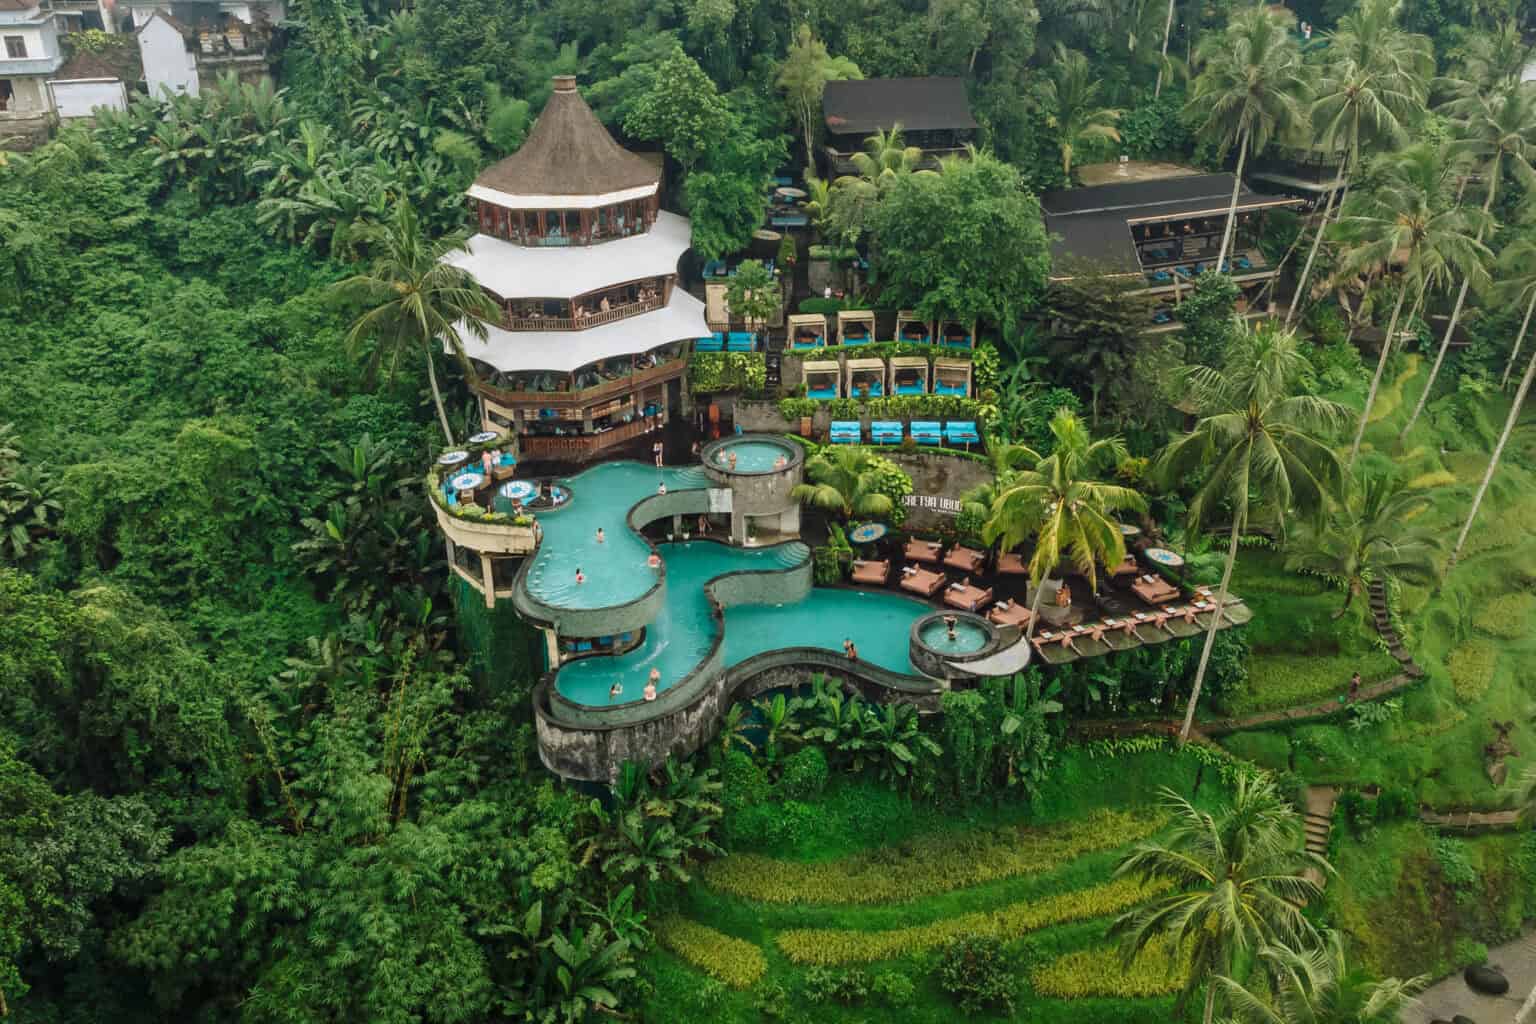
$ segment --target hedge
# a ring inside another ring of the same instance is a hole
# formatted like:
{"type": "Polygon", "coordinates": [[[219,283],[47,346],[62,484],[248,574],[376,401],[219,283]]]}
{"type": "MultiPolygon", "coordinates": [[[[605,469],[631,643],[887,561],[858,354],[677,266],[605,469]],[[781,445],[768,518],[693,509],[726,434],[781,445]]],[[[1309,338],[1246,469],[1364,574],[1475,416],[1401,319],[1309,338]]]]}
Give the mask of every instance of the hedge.
{"type": "Polygon", "coordinates": [[[1153,939],[1128,967],[1124,966],[1118,947],[1102,947],[1070,953],[1030,972],[1029,980],[1036,993],[1043,996],[1067,999],[1098,997],[1142,998],[1166,995],[1180,991],[1189,977],[1190,965],[1187,951],[1180,958],[1182,963],[1174,964],[1170,939],[1153,939]]]}
{"type": "Polygon", "coordinates": [[[707,863],[701,871],[704,882],[717,890],[739,898],[769,903],[866,904],[906,901],[983,883],[1045,871],[1091,851],[1112,848],[1153,834],[1166,818],[1159,813],[1098,810],[1081,818],[1040,829],[1019,827],[978,830],[919,838],[898,848],[880,848],[829,861],[810,863],[779,860],[750,853],[735,854],[707,863]]]}
{"type": "Polygon", "coordinates": [[[1482,640],[1474,639],[1461,644],[1450,653],[1447,664],[1453,685],[1458,698],[1467,703],[1473,703],[1481,699],[1492,679],[1499,651],[1494,645],[1482,640]]]}
{"type": "Polygon", "coordinates": [[[722,983],[738,989],[749,988],[759,980],[766,971],[766,960],[761,950],[751,943],[725,934],[707,926],[674,914],[661,918],[655,926],[654,934],[659,944],[722,983]]]}
{"type": "Polygon", "coordinates": [[[1123,878],[1085,889],[1060,894],[1038,901],[1015,902],[997,910],[968,913],[922,925],[883,931],[862,931],[842,929],[794,929],[783,932],[775,939],[781,951],[795,963],[826,966],[858,962],[870,962],[915,954],[957,938],[990,937],[1008,942],[1031,931],[1066,922],[1105,916],[1130,908],[1165,888],[1165,884],[1152,885],[1139,879],[1123,878]]]}

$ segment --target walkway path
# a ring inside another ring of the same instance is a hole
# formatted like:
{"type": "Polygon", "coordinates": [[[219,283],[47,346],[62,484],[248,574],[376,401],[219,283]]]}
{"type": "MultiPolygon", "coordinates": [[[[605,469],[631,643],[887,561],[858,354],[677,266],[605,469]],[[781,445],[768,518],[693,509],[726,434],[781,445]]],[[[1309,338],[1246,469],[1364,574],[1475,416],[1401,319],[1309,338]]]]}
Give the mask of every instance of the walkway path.
{"type": "MultiPolygon", "coordinates": [[[[1338,792],[1337,787],[1313,785],[1307,788],[1303,813],[1303,824],[1306,836],[1305,845],[1307,852],[1326,859],[1331,831],[1333,811],[1338,792]]],[[[1306,876],[1320,887],[1326,885],[1326,876],[1318,867],[1307,867],[1306,876]]]]}
{"type": "Polygon", "coordinates": [[[1497,997],[1478,994],[1469,988],[1460,971],[1436,983],[1420,997],[1420,1005],[1406,1010],[1401,1015],[1402,1024],[1429,1024],[1437,1020],[1449,1020],[1460,1014],[1479,1024],[1510,1024],[1521,1004],[1536,982],[1536,928],[1521,937],[1489,951],[1488,964],[1501,968],[1511,983],[1510,992],[1497,997]]]}
{"type": "Polygon", "coordinates": [[[1480,832],[1511,828],[1518,824],[1519,816],[1518,809],[1490,812],[1464,811],[1443,812],[1423,811],[1420,816],[1421,821],[1428,825],[1446,831],[1480,832]]]}

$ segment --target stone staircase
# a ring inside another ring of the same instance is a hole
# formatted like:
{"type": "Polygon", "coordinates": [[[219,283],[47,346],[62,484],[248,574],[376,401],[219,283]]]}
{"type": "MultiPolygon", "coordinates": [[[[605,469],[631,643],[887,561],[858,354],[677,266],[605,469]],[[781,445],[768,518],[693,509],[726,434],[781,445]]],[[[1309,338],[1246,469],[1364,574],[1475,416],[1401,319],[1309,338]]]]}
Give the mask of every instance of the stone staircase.
{"type": "Polygon", "coordinates": [[[1384,585],[1379,581],[1374,581],[1368,589],[1369,605],[1376,629],[1388,646],[1389,652],[1402,668],[1404,674],[1412,678],[1417,678],[1423,675],[1422,669],[1414,662],[1411,655],[1403,644],[1391,622],[1384,585]]]}
{"type": "MultiPolygon", "coordinates": [[[[1305,837],[1305,849],[1316,856],[1326,858],[1331,831],[1333,810],[1338,794],[1337,788],[1330,786],[1309,786],[1307,790],[1303,818],[1305,837]]],[[[1326,878],[1319,869],[1310,866],[1306,871],[1306,877],[1319,886],[1325,885],[1326,878]]]]}
{"type": "Polygon", "coordinates": [[[675,477],[677,490],[707,488],[710,484],[703,470],[697,466],[690,466],[676,471],[675,477]]]}

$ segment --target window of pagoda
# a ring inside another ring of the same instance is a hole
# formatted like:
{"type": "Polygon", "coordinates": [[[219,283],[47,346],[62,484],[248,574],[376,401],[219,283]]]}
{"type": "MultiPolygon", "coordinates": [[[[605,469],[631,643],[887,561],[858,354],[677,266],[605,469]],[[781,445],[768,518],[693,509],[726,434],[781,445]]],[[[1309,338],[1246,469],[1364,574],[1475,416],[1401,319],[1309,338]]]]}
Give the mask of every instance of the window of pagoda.
{"type": "Polygon", "coordinates": [[[525,246],[556,245],[588,245],[647,232],[654,225],[659,209],[658,196],[651,196],[589,209],[548,209],[522,210],[505,208],[476,198],[476,216],[481,233],[525,246]]]}

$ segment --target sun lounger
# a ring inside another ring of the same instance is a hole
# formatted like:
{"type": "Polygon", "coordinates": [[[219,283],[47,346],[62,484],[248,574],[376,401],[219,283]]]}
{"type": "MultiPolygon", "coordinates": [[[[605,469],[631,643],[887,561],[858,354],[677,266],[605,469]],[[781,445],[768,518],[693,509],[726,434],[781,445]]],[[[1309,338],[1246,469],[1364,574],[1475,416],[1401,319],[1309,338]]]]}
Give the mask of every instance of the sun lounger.
{"type": "Polygon", "coordinates": [[[809,335],[796,335],[792,345],[796,349],[801,349],[821,347],[824,343],[824,338],[820,335],[811,336],[809,335]]]}
{"type": "Polygon", "coordinates": [[[877,561],[855,560],[853,566],[852,581],[857,584],[877,586],[884,586],[889,580],[892,564],[888,561],[877,561]]]}
{"type": "Polygon", "coordinates": [[[1138,578],[1132,585],[1131,589],[1141,600],[1152,605],[1160,605],[1177,599],[1181,596],[1179,589],[1169,584],[1160,577],[1148,574],[1138,578]]]}
{"type": "Polygon", "coordinates": [[[1031,618],[1031,614],[1028,608],[1022,604],[1016,602],[1000,601],[988,613],[988,619],[997,625],[1012,626],[1023,628],[1027,626],[1031,618]]]}
{"type": "Polygon", "coordinates": [[[830,424],[829,435],[831,442],[835,444],[846,443],[858,444],[863,434],[859,421],[834,421],[830,424]]]}
{"type": "Polygon", "coordinates": [[[838,398],[838,392],[837,388],[834,384],[833,386],[813,387],[808,387],[807,394],[809,398],[821,400],[830,400],[838,398]]]}
{"type": "Polygon", "coordinates": [[[871,426],[871,440],[877,444],[899,444],[903,436],[902,424],[898,421],[872,421],[871,426]]]}
{"type": "Polygon", "coordinates": [[[717,332],[706,338],[700,338],[695,341],[694,347],[696,352],[719,352],[724,350],[724,339],[721,333],[717,332]]]}
{"type": "Polygon", "coordinates": [[[942,440],[942,433],[940,425],[937,421],[913,421],[910,426],[910,435],[918,444],[939,445],[942,440]]]}
{"type": "Polygon", "coordinates": [[[898,379],[895,385],[894,391],[896,395],[918,395],[927,393],[924,385],[920,379],[911,379],[905,381],[898,379]]]}
{"type": "Polygon", "coordinates": [[[930,598],[945,586],[946,579],[943,574],[924,569],[904,568],[900,586],[904,589],[930,598]]]}
{"type": "Polygon", "coordinates": [[[1139,566],[1133,554],[1127,553],[1124,559],[1116,566],[1108,570],[1109,576],[1114,579],[1137,575],[1140,571],[1139,566]]]}
{"type": "Polygon", "coordinates": [[[974,421],[948,421],[944,428],[945,439],[951,444],[968,444],[979,443],[980,438],[974,421]]]}
{"type": "Polygon", "coordinates": [[[923,540],[916,538],[910,538],[905,545],[904,554],[905,559],[909,561],[920,562],[936,565],[940,564],[942,557],[942,547],[938,542],[923,540]]]}
{"type": "Polygon", "coordinates": [[[968,574],[980,572],[984,561],[984,554],[979,551],[957,544],[946,555],[943,560],[944,565],[961,571],[968,574]]]}
{"type": "Polygon", "coordinates": [[[999,557],[996,571],[1003,575],[1027,575],[1029,571],[1022,555],[1014,552],[1008,552],[999,557]]]}
{"type": "Polygon", "coordinates": [[[978,612],[992,602],[993,593],[990,588],[984,590],[973,585],[969,586],[959,583],[949,584],[944,593],[944,602],[948,605],[965,611],[978,612]]]}
{"type": "Polygon", "coordinates": [[[727,351],[736,352],[752,352],[755,347],[755,336],[750,332],[738,332],[734,331],[729,333],[727,344],[727,351]]]}

